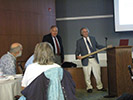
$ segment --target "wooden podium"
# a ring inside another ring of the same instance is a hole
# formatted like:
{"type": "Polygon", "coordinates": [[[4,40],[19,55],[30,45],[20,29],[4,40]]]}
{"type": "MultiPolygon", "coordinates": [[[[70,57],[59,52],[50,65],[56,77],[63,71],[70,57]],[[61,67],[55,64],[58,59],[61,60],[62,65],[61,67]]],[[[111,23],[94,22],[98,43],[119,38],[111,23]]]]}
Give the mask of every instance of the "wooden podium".
{"type": "Polygon", "coordinates": [[[133,80],[132,82],[131,77],[128,69],[128,65],[131,65],[132,67],[132,46],[120,46],[118,47],[114,47],[110,49],[107,49],[107,64],[108,78],[108,82],[109,96],[119,96],[123,94],[124,93],[129,93],[133,94],[133,80]]]}

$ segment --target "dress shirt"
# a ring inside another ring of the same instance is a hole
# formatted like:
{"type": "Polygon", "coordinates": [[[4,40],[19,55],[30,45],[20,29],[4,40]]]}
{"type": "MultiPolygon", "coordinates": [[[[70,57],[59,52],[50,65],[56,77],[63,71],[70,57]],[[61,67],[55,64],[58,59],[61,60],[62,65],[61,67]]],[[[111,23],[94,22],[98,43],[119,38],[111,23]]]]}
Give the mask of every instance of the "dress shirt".
{"type": "MultiPolygon", "coordinates": [[[[85,37],[83,37],[84,41],[88,51],[88,53],[91,53],[90,49],[88,45],[85,37]]],[[[89,42],[92,47],[92,44],[89,37],[87,37],[87,39],[89,42]]]]}
{"type": "MultiPolygon", "coordinates": [[[[52,37],[54,43],[55,49],[55,54],[57,54],[57,48],[55,40],[53,36],[52,37]]],[[[59,48],[60,49],[60,45],[58,40],[57,37],[55,37],[57,41],[59,48]]],[[[59,51],[60,51],[61,50],[59,50],[59,51]]]]}
{"type": "Polygon", "coordinates": [[[27,61],[25,65],[25,67],[26,69],[28,65],[32,64],[34,59],[34,55],[32,55],[27,61]]]}

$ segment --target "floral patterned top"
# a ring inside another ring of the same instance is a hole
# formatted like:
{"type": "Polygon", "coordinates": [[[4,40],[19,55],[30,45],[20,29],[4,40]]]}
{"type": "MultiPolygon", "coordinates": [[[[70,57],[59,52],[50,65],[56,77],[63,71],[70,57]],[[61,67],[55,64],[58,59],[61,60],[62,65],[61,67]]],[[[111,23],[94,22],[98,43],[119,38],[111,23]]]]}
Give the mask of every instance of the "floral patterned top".
{"type": "Polygon", "coordinates": [[[16,74],[16,59],[12,54],[8,52],[8,53],[2,56],[0,60],[0,69],[2,70],[3,74],[10,75],[12,75],[16,74]]]}

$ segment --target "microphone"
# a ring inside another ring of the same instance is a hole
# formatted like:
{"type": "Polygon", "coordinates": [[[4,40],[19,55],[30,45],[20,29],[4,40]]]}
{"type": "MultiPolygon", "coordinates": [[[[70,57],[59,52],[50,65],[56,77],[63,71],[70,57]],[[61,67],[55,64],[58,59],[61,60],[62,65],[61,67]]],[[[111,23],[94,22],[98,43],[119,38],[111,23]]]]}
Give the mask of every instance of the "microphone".
{"type": "Polygon", "coordinates": [[[105,37],[106,40],[109,38],[105,37]]]}
{"type": "Polygon", "coordinates": [[[105,45],[107,48],[107,42],[108,38],[106,36],[105,38],[105,45]]]}

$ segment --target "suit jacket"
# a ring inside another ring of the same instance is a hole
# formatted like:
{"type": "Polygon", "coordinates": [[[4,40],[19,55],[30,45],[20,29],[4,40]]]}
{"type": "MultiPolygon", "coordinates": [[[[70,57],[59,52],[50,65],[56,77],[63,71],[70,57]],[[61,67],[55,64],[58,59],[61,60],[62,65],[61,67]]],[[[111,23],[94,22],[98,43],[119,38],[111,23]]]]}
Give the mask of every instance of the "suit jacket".
{"type": "MultiPolygon", "coordinates": [[[[54,52],[55,54],[55,50],[54,41],[53,41],[51,33],[48,34],[43,37],[42,43],[43,42],[48,42],[53,46],[54,52]]],[[[61,61],[62,63],[64,60],[64,52],[63,48],[62,41],[61,37],[58,35],[56,36],[58,40],[60,45],[60,49],[61,61]]]]}
{"type": "MultiPolygon", "coordinates": [[[[83,37],[81,39],[77,40],[76,47],[76,52],[75,53],[76,57],[79,56],[80,53],[82,57],[83,56],[89,53],[88,52],[88,51],[85,43],[83,37]]],[[[95,52],[97,47],[99,49],[100,49],[104,47],[104,46],[98,44],[95,38],[91,36],[89,36],[90,40],[92,44],[92,46],[95,52]]],[[[81,60],[83,66],[87,66],[88,64],[88,57],[81,60]]],[[[99,62],[98,57],[96,53],[94,56],[96,59],[99,64],[99,62]]]]}

